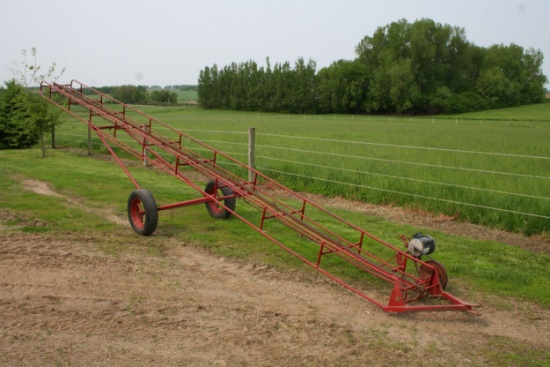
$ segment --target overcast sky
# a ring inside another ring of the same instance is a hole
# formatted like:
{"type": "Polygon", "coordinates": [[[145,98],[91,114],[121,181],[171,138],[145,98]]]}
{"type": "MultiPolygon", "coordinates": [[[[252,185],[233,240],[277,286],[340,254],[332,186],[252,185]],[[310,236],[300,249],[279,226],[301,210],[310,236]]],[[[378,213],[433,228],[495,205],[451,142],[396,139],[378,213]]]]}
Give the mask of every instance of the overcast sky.
{"type": "Polygon", "coordinates": [[[310,0],[193,0],[0,0],[0,83],[12,78],[13,62],[22,62],[21,49],[37,48],[39,65],[46,69],[53,62],[68,68],[59,82],[66,83],[73,79],[92,86],[132,84],[151,85],[196,84],[200,69],[215,64],[221,67],[230,63],[253,60],[262,66],[268,56],[272,63],[289,61],[292,65],[300,57],[317,61],[317,71],[337,60],[355,58],[355,47],[364,36],[373,34],[376,28],[404,18],[410,22],[427,17],[439,23],[465,28],[467,40],[481,46],[516,43],[526,49],[531,47],[542,51],[545,56],[543,71],[550,79],[550,0],[544,0],[310,0]]]}

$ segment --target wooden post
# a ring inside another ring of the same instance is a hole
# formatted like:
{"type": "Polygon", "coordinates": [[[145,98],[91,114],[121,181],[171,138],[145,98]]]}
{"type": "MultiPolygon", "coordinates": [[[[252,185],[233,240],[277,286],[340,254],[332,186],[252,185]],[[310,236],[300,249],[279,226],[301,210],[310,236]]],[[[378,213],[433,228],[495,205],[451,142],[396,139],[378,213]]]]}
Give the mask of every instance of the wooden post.
{"type": "Polygon", "coordinates": [[[92,155],[92,148],[91,133],[91,129],[88,125],[88,155],[92,155]]]}
{"type": "Polygon", "coordinates": [[[144,151],[143,162],[143,167],[146,168],[148,167],[148,151],[146,147],[145,147],[144,151]]]}
{"type": "MultiPolygon", "coordinates": [[[[149,155],[147,146],[146,142],[147,142],[146,138],[143,142],[143,167],[146,168],[147,168],[149,164],[148,161],[149,155]]],[[[149,126],[151,126],[151,120],[149,120],[149,125],[144,126],[143,130],[147,133],[151,132],[149,126]]]]}
{"type": "Polygon", "coordinates": [[[55,149],[56,148],[55,139],[55,124],[52,124],[52,132],[51,130],[52,141],[51,146],[52,144],[52,149],[55,149]]]}
{"type": "MultiPolygon", "coordinates": [[[[254,127],[250,128],[249,127],[248,142],[248,164],[249,168],[255,169],[255,128],[254,127]]],[[[253,182],[255,178],[255,177],[254,173],[250,170],[248,172],[248,180],[249,182],[253,182]]]]}

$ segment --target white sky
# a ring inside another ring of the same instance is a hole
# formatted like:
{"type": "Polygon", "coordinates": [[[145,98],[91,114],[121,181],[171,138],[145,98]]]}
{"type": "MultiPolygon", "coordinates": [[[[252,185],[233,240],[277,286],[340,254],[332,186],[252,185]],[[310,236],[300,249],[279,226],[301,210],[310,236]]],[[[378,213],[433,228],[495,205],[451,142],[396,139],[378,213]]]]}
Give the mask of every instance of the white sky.
{"type": "Polygon", "coordinates": [[[317,71],[337,60],[355,58],[355,47],[364,36],[373,34],[376,28],[404,18],[411,22],[423,18],[430,18],[437,22],[465,28],[467,39],[480,46],[515,43],[526,49],[531,47],[542,51],[546,58],[543,67],[544,74],[550,78],[550,1],[546,0],[316,0],[188,0],[0,0],[0,84],[12,78],[13,62],[22,62],[21,50],[36,47],[38,52],[38,64],[47,69],[53,62],[68,69],[59,82],[68,83],[72,78],[91,86],[131,84],[155,85],[196,84],[200,69],[215,64],[221,67],[230,63],[252,60],[263,66],[267,56],[272,63],[289,61],[292,65],[300,57],[317,61],[317,71]]]}

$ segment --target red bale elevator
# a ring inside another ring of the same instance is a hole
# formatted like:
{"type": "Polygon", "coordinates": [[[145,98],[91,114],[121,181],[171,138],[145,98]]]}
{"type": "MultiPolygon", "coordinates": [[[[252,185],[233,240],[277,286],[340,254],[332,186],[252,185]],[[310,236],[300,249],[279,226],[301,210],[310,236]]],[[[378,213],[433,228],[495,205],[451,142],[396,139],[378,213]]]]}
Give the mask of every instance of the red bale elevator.
{"type": "Polygon", "coordinates": [[[314,202],[276,182],[253,168],[164,123],[77,81],[73,80],[69,85],[43,82],[39,91],[44,98],[83,122],[97,135],[132,182],[136,189],[128,197],[128,217],[133,230],[141,235],[152,235],[157,228],[159,211],[203,203],[212,217],[224,219],[234,216],[260,234],[344,287],[388,312],[435,311],[472,311],[474,305],[464,302],[444,290],[448,280],[445,267],[428,256],[435,250],[435,243],[430,236],[418,234],[410,238],[401,236],[404,247],[399,248],[376,237],[372,234],[323,208],[314,202]],[[117,151],[124,151],[135,158],[180,180],[197,191],[197,198],[180,202],[158,205],[151,191],[141,187],[121,158],[117,155],[117,151]],[[347,281],[337,274],[340,266],[352,267],[366,275],[361,280],[347,281]],[[253,218],[239,214],[235,207],[238,200],[257,209],[257,215],[253,218]],[[280,224],[298,234],[295,243],[285,243],[279,234],[280,224]],[[206,185],[201,187],[190,176],[191,171],[205,177],[206,185]],[[380,296],[380,290],[386,284],[390,296],[380,296]],[[313,246],[315,250],[303,251],[313,246]],[[275,220],[277,226],[271,224],[275,220]]]}

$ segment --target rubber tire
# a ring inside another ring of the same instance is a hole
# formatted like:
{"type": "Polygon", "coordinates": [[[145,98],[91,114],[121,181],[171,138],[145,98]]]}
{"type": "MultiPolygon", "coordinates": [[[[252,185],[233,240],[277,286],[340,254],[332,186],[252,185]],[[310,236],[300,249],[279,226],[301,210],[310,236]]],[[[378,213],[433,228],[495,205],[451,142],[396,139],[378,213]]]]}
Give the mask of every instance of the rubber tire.
{"type": "Polygon", "coordinates": [[[150,191],[144,189],[140,189],[132,192],[129,197],[128,202],[128,216],[130,224],[133,230],[140,235],[147,236],[152,234],[156,230],[158,222],[158,211],[156,202],[150,191]]]}
{"type": "MultiPolygon", "coordinates": [[[[437,273],[442,291],[446,288],[448,281],[448,277],[447,272],[444,266],[440,263],[434,260],[428,260],[424,262],[433,267],[437,273]]],[[[432,273],[431,269],[428,268],[422,265],[419,270],[419,274],[421,278],[430,277],[432,273]]]]}
{"type": "MultiPolygon", "coordinates": [[[[233,197],[222,200],[225,207],[219,206],[216,202],[212,201],[205,203],[207,210],[211,216],[215,218],[226,219],[230,217],[232,213],[226,208],[228,208],[232,211],[234,211],[236,206],[236,199],[237,198],[233,197]]],[[[223,187],[216,189],[216,180],[210,180],[207,184],[204,191],[210,195],[215,197],[219,197],[218,192],[214,191],[221,191],[222,195],[220,196],[230,196],[234,194],[231,189],[227,187],[223,187]]]]}

